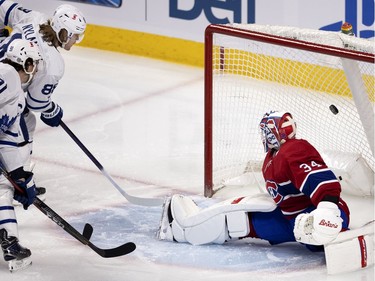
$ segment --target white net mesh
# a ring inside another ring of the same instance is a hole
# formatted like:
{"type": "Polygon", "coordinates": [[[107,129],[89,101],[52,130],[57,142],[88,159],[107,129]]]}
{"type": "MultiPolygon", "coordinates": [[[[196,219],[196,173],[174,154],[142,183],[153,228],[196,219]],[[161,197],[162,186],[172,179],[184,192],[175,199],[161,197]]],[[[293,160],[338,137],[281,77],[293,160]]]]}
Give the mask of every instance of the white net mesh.
{"type": "MultiPolygon", "coordinates": [[[[307,139],[320,151],[327,150],[360,153],[374,171],[374,159],[368,137],[361,121],[342,62],[342,58],[310,51],[306,51],[276,44],[266,43],[218,33],[213,33],[212,60],[212,104],[207,106],[212,107],[212,175],[213,189],[219,188],[226,181],[247,172],[255,167],[259,169],[264,153],[258,129],[259,123],[264,113],[271,110],[290,111],[297,123],[297,137],[307,139]],[[339,114],[333,114],[330,108],[333,104],[338,110],[339,114]]],[[[374,43],[339,33],[283,27],[233,24],[229,27],[251,30],[325,45],[343,48],[344,47],[374,54],[374,43]]],[[[365,96],[364,102],[369,104],[373,115],[374,91],[374,63],[358,62],[355,63],[356,69],[354,80],[359,81],[360,95],[365,96]]],[[[367,120],[373,124],[373,120],[367,120]]]]}

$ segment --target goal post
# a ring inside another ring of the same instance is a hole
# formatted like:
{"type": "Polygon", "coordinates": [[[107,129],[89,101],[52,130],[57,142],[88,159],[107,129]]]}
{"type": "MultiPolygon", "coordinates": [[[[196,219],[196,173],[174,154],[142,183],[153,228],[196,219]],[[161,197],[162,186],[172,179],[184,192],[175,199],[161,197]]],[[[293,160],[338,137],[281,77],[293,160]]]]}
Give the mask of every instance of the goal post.
{"type": "MultiPolygon", "coordinates": [[[[350,181],[353,176],[353,166],[360,165],[367,179],[360,184],[373,185],[374,162],[374,52],[374,42],[335,32],[276,26],[265,26],[254,24],[230,24],[226,25],[209,25],[205,32],[205,148],[204,195],[210,197],[221,187],[233,185],[260,185],[259,173],[265,155],[262,146],[258,126],[263,114],[271,110],[290,111],[297,123],[297,137],[307,139],[317,148],[329,166],[344,171],[339,175],[350,181]]],[[[374,187],[368,186],[369,190],[374,187]]]]}

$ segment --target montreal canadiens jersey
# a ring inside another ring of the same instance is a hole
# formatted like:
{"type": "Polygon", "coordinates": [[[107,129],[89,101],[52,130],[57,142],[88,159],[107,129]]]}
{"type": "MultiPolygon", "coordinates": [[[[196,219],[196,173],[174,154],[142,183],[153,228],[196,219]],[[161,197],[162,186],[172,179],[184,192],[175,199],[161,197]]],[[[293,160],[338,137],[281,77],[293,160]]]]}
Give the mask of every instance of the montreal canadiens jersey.
{"type": "Polygon", "coordinates": [[[48,17],[39,12],[23,8],[20,4],[9,1],[0,0],[0,25],[12,27],[12,32],[9,37],[0,43],[0,59],[3,58],[7,47],[10,41],[20,37],[31,41],[38,45],[41,53],[42,61],[39,62],[38,71],[29,85],[22,85],[27,94],[27,105],[30,110],[40,112],[46,111],[52,107],[51,101],[51,95],[58,84],[64,73],[65,64],[62,56],[56,48],[43,41],[39,32],[39,24],[47,23],[48,17]]]}
{"type": "MultiPolygon", "coordinates": [[[[340,197],[341,187],[339,182],[333,172],[328,168],[320,155],[314,147],[308,142],[302,139],[290,139],[280,147],[278,151],[272,150],[268,152],[265,158],[262,169],[263,174],[266,184],[266,189],[286,217],[294,217],[308,208],[315,206],[326,196],[340,197]]],[[[348,211],[345,203],[341,199],[339,204],[344,205],[344,209],[348,211]]]]}

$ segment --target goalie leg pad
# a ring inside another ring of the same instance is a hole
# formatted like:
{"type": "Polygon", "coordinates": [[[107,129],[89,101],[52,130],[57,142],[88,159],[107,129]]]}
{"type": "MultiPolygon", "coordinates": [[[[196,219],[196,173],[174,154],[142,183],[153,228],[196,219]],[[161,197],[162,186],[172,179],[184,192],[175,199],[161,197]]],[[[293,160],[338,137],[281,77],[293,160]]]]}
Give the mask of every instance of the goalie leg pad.
{"type": "Polygon", "coordinates": [[[172,231],[174,239],[179,242],[187,242],[194,245],[198,245],[212,243],[217,240],[218,243],[223,243],[226,237],[222,237],[225,227],[225,215],[217,216],[193,225],[185,227],[184,223],[188,218],[199,216],[200,209],[191,198],[180,195],[174,195],[171,200],[171,204],[170,206],[173,219],[172,224],[172,231]]]}
{"type": "MultiPolygon", "coordinates": [[[[193,227],[186,228],[184,232],[186,241],[194,245],[199,245],[212,243],[217,244],[223,244],[224,242],[234,238],[238,238],[247,236],[250,232],[250,225],[247,213],[240,211],[224,214],[220,214],[215,216],[208,219],[204,222],[197,225],[193,227]]],[[[177,229],[181,230],[180,234],[183,234],[182,229],[179,225],[177,229]]],[[[175,225],[172,223],[173,230],[175,225]]],[[[177,225],[176,221],[173,222],[177,225]]]]}
{"type": "Polygon", "coordinates": [[[228,231],[230,237],[233,238],[238,238],[247,236],[250,232],[250,225],[249,220],[248,213],[241,211],[236,211],[238,212],[233,212],[226,214],[226,218],[228,231]]]}
{"type": "Polygon", "coordinates": [[[248,216],[248,212],[262,210],[266,211],[274,209],[274,204],[264,203],[258,198],[251,200],[248,198],[244,200],[241,198],[237,200],[232,200],[219,203],[203,210],[200,209],[190,198],[179,195],[172,196],[170,207],[173,220],[171,224],[174,239],[179,242],[187,242],[196,245],[207,244],[212,243],[221,244],[232,238],[238,238],[247,236],[250,232],[250,225],[248,216]]]}
{"type": "Polygon", "coordinates": [[[225,241],[229,239],[228,232],[225,221],[225,215],[221,214],[211,218],[203,223],[197,225],[193,227],[187,228],[185,230],[185,237],[186,241],[193,245],[198,245],[214,243],[215,244],[221,244],[225,242],[225,241]]]}
{"type": "Polygon", "coordinates": [[[343,232],[332,242],[324,246],[327,269],[327,274],[335,274],[353,271],[368,267],[374,264],[374,220],[372,222],[360,228],[343,232]]]}

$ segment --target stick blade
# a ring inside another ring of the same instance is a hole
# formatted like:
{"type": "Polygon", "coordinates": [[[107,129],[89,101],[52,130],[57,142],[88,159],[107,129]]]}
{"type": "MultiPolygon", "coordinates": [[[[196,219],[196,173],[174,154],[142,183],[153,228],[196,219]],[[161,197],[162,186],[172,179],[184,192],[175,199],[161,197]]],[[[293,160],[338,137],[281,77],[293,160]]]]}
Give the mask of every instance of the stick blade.
{"type": "Polygon", "coordinates": [[[118,247],[109,249],[103,249],[99,248],[90,242],[89,242],[88,246],[98,254],[103,257],[106,258],[110,258],[122,256],[128,254],[132,252],[136,249],[136,245],[132,242],[129,242],[122,245],[118,247]]]}
{"type": "Polygon", "coordinates": [[[92,224],[86,223],[83,230],[83,234],[82,234],[87,240],[91,240],[90,239],[93,233],[93,227],[90,225],[92,224]]]}

